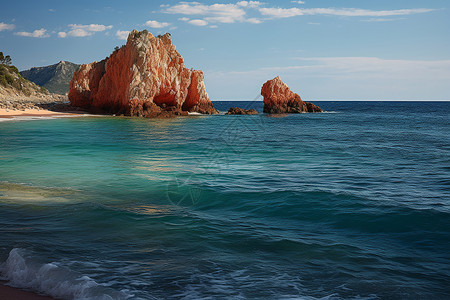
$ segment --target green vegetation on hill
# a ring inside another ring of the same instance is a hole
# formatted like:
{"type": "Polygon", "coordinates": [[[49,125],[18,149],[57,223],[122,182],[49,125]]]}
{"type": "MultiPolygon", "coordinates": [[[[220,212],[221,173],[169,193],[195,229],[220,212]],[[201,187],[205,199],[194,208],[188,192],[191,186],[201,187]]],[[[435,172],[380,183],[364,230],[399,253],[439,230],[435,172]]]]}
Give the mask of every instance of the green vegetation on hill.
{"type": "Polygon", "coordinates": [[[23,77],[41,86],[43,86],[53,93],[61,94],[63,95],[69,91],[69,83],[71,80],[74,72],[79,69],[80,65],[65,61],[61,61],[58,63],[53,65],[41,67],[34,67],[28,70],[22,71],[20,73],[23,77]]]}
{"type": "Polygon", "coordinates": [[[0,64],[9,65],[11,64],[11,57],[9,55],[5,56],[4,56],[3,52],[0,52],[0,64]]]}
{"type": "Polygon", "coordinates": [[[23,93],[25,95],[30,95],[34,92],[49,93],[44,87],[40,87],[32,83],[26,79],[22,77],[17,68],[13,65],[11,65],[11,60],[10,55],[4,56],[3,52],[0,52],[0,85],[6,88],[12,88],[23,93]]]}

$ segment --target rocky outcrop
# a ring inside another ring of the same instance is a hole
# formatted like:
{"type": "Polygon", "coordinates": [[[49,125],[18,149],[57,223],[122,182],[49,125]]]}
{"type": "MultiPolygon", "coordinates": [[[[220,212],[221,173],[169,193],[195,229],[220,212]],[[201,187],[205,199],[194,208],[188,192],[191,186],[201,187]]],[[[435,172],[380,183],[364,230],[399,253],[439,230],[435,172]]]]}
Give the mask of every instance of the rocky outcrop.
{"type": "Polygon", "coordinates": [[[318,106],[308,102],[302,101],[299,95],[292,92],[286,84],[282,82],[281,78],[278,75],[277,77],[264,83],[261,89],[261,95],[263,96],[264,106],[264,113],[271,113],[275,114],[280,113],[292,113],[315,112],[323,112],[318,106]]]}
{"type": "Polygon", "coordinates": [[[69,99],[72,105],[89,109],[96,109],[108,112],[136,116],[151,117],[169,114],[185,114],[181,112],[196,112],[204,114],[213,114],[217,113],[207,94],[203,79],[203,72],[186,68],[182,57],[172,43],[170,33],[156,37],[144,30],[140,32],[133,30],[128,37],[126,45],[114,51],[109,57],[102,61],[83,65],[74,74],[70,84],[69,99]]]}
{"type": "Polygon", "coordinates": [[[254,115],[259,113],[254,109],[244,109],[237,107],[231,107],[226,114],[227,115],[254,115]]]}

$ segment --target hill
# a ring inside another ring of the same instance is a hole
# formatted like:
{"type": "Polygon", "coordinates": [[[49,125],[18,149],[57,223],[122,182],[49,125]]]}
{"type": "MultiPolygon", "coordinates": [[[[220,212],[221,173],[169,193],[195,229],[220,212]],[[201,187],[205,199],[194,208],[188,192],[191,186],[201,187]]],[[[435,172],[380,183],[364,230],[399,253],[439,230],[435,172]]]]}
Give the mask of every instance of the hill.
{"type": "MultiPolygon", "coordinates": [[[[67,97],[60,95],[52,94],[45,88],[37,85],[22,77],[18,70],[15,66],[11,65],[11,61],[0,60],[0,108],[13,109],[23,109],[35,106],[37,104],[60,102],[65,101],[67,97]]],[[[4,54],[0,52],[1,56],[4,54]]]]}
{"type": "Polygon", "coordinates": [[[73,63],[65,61],[61,61],[58,63],[53,65],[41,67],[34,67],[28,70],[21,71],[20,74],[25,78],[37,84],[46,88],[49,92],[65,95],[69,90],[69,83],[72,79],[73,73],[79,69],[80,65],[73,63]]]}

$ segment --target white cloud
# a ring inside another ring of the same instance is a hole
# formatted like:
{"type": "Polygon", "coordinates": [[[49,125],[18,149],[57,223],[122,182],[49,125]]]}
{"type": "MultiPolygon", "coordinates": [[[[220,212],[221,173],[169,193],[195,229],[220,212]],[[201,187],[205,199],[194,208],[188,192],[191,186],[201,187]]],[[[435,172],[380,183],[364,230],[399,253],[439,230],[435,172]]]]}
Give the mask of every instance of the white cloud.
{"type": "Polygon", "coordinates": [[[262,23],[262,20],[257,18],[249,18],[245,20],[246,22],[254,24],[258,24],[262,23]]]}
{"type": "Polygon", "coordinates": [[[99,24],[90,24],[86,25],[74,24],[69,24],[69,28],[70,26],[73,30],[80,29],[90,32],[99,32],[107,30],[113,28],[112,24],[108,26],[99,24]]]}
{"type": "Polygon", "coordinates": [[[54,9],[49,9],[50,12],[56,12],[56,10],[54,9]]]}
{"type": "Polygon", "coordinates": [[[74,29],[68,32],[70,33],[67,33],[71,36],[76,37],[85,37],[90,36],[94,34],[94,32],[90,32],[86,30],[78,28],[79,29],[74,29]]]}
{"type": "Polygon", "coordinates": [[[208,27],[212,28],[218,28],[218,26],[216,25],[212,25],[208,27]]]}
{"type": "Polygon", "coordinates": [[[189,24],[197,26],[205,26],[209,23],[207,21],[198,19],[196,19],[188,21],[189,24]]]}
{"type": "Polygon", "coordinates": [[[63,38],[68,37],[66,36],[79,37],[83,37],[92,36],[94,33],[99,32],[105,31],[113,28],[113,25],[91,24],[84,25],[80,24],[70,24],[68,25],[71,29],[71,30],[67,32],[58,32],[58,37],[63,38]]]}
{"type": "Polygon", "coordinates": [[[47,31],[46,29],[42,28],[41,29],[35,30],[32,32],[26,32],[24,31],[20,32],[16,32],[15,35],[17,35],[27,37],[42,38],[46,38],[50,36],[46,31],[47,31]]]}
{"type": "MultiPolygon", "coordinates": [[[[198,15],[203,16],[207,16],[203,19],[209,22],[226,23],[232,23],[240,21],[244,21],[246,13],[242,6],[243,5],[231,4],[220,4],[218,3],[210,5],[205,5],[198,2],[181,2],[178,4],[167,8],[163,11],[170,14],[198,15]]],[[[258,2],[256,1],[249,1],[252,2],[258,2]]],[[[249,2],[245,1],[240,1],[243,2],[249,2]]]]}
{"type": "Polygon", "coordinates": [[[15,26],[14,24],[8,24],[1,22],[0,23],[0,31],[8,30],[12,30],[16,27],[15,26]]]}
{"type": "Polygon", "coordinates": [[[262,5],[262,3],[258,1],[240,1],[236,3],[236,5],[244,7],[253,7],[251,8],[257,7],[261,5],[262,5]]]}
{"type": "Polygon", "coordinates": [[[394,18],[396,19],[392,18],[371,18],[369,19],[363,20],[361,21],[368,22],[385,22],[401,20],[406,19],[404,18],[394,18]]]}
{"type": "Polygon", "coordinates": [[[381,17],[390,16],[409,15],[413,14],[424,13],[434,11],[434,9],[427,9],[423,8],[417,9],[384,10],[373,10],[350,8],[344,8],[340,9],[336,8],[311,8],[307,9],[299,8],[259,8],[260,13],[263,15],[275,18],[286,18],[295,16],[310,15],[333,15],[337,16],[360,17],[381,17]]]}
{"type": "Polygon", "coordinates": [[[162,28],[166,27],[170,25],[170,23],[164,22],[159,22],[154,20],[150,20],[146,22],[145,25],[150,27],[153,28],[162,28]]]}
{"type": "Polygon", "coordinates": [[[116,32],[116,36],[121,40],[127,40],[128,36],[130,32],[131,31],[125,31],[117,30],[116,32]]]}
{"type": "MultiPolygon", "coordinates": [[[[391,16],[402,16],[430,12],[435,10],[433,9],[422,8],[414,9],[383,10],[375,10],[352,8],[306,8],[294,7],[290,8],[272,7],[265,7],[265,3],[258,1],[238,1],[235,3],[224,3],[205,4],[198,2],[180,2],[175,5],[162,5],[162,12],[170,14],[179,14],[187,16],[194,16],[195,21],[191,24],[205,24],[197,20],[202,20],[212,24],[244,22],[258,24],[270,19],[283,18],[306,15],[326,15],[352,17],[370,17],[379,19],[372,21],[386,21],[389,19],[382,19],[391,16]]],[[[183,17],[177,20],[188,22],[191,18],[183,17]]],[[[290,1],[294,3],[303,5],[306,1],[290,1]]],[[[161,26],[158,24],[165,24],[155,21],[150,22],[155,22],[155,26],[161,26]]]]}

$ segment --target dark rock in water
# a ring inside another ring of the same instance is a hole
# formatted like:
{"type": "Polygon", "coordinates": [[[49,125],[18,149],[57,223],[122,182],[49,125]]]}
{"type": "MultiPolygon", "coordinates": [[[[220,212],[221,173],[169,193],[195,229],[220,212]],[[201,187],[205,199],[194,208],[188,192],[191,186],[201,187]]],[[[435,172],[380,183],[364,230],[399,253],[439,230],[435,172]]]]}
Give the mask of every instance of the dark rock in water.
{"type": "Polygon", "coordinates": [[[144,116],[147,118],[171,118],[177,116],[187,116],[188,112],[187,111],[183,111],[179,108],[175,107],[161,107],[153,103],[147,103],[143,106],[134,106],[132,111],[132,115],[137,116],[144,116]]]}
{"type": "Polygon", "coordinates": [[[286,84],[282,82],[281,78],[278,75],[277,77],[264,83],[261,89],[261,94],[264,98],[264,112],[267,113],[277,114],[280,113],[292,113],[315,112],[322,112],[321,108],[309,102],[302,101],[299,95],[292,92],[286,84]]]}
{"type": "Polygon", "coordinates": [[[63,95],[69,92],[69,83],[73,77],[73,73],[79,69],[80,65],[73,63],[65,61],[61,61],[58,63],[53,65],[41,67],[34,67],[28,70],[21,71],[20,74],[25,78],[37,84],[46,88],[50,92],[63,95]]]}
{"type": "Polygon", "coordinates": [[[254,115],[259,113],[254,109],[244,109],[237,107],[231,107],[226,114],[227,115],[254,115]]]}
{"type": "Polygon", "coordinates": [[[203,72],[186,68],[182,57],[178,52],[173,44],[169,33],[156,37],[145,30],[140,32],[133,30],[128,37],[126,45],[116,50],[107,58],[103,61],[82,65],[78,71],[74,73],[70,86],[69,99],[72,105],[89,109],[100,109],[106,112],[144,117],[160,117],[168,115],[177,115],[189,112],[196,112],[204,114],[218,114],[209,98],[203,80],[203,72]]]}

